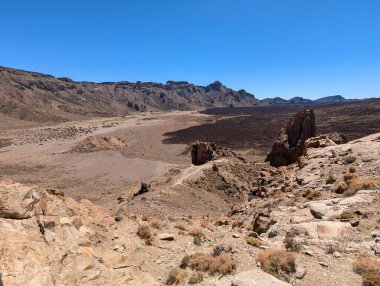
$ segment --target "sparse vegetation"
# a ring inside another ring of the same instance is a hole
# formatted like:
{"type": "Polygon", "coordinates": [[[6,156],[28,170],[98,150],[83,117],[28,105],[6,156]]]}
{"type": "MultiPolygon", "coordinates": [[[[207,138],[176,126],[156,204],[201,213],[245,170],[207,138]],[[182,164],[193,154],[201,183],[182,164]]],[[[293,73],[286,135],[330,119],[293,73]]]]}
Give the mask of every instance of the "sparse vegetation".
{"type": "Polygon", "coordinates": [[[214,247],[213,254],[214,257],[218,256],[223,253],[232,252],[232,248],[231,246],[217,245],[218,246],[214,247]]]}
{"type": "Polygon", "coordinates": [[[362,276],[363,282],[363,286],[380,286],[380,259],[372,257],[359,257],[354,261],[353,266],[353,271],[362,276]]]}
{"type": "Polygon", "coordinates": [[[155,219],[156,220],[152,220],[150,223],[150,225],[151,227],[156,229],[159,230],[163,227],[164,223],[162,221],[155,219]]]}
{"type": "Polygon", "coordinates": [[[354,213],[350,211],[343,211],[340,215],[340,220],[348,220],[352,218],[354,218],[354,213]]]}
{"type": "Polygon", "coordinates": [[[304,244],[297,236],[297,234],[293,231],[289,231],[288,233],[287,231],[285,238],[283,242],[286,248],[286,249],[297,252],[301,250],[303,248],[303,244],[304,244]]]}
{"type": "Polygon", "coordinates": [[[196,227],[194,227],[189,230],[189,234],[194,237],[199,237],[203,239],[207,238],[207,235],[204,230],[201,229],[196,227]]]}
{"type": "Polygon", "coordinates": [[[189,279],[189,284],[197,284],[203,281],[203,273],[199,271],[194,271],[196,272],[193,272],[189,279]]]}
{"type": "Polygon", "coordinates": [[[209,254],[201,253],[197,253],[192,255],[189,261],[188,265],[191,269],[204,272],[208,272],[211,274],[223,274],[223,275],[232,273],[236,268],[236,263],[229,255],[225,253],[215,256],[209,254]]]}
{"type": "Polygon", "coordinates": [[[261,247],[259,246],[263,245],[263,242],[257,238],[251,237],[252,236],[247,236],[245,239],[246,243],[252,246],[257,247],[261,247]]]}
{"type": "Polygon", "coordinates": [[[344,164],[351,164],[355,162],[356,161],[356,157],[352,156],[348,156],[344,158],[344,164]]]}
{"type": "Polygon", "coordinates": [[[341,181],[336,185],[336,193],[339,193],[340,194],[347,190],[348,187],[346,183],[347,182],[341,181]]]}
{"type": "Polygon", "coordinates": [[[349,173],[355,173],[356,172],[356,168],[351,166],[349,169],[349,173]]]}
{"type": "Polygon", "coordinates": [[[331,184],[335,183],[337,179],[335,175],[331,174],[327,177],[326,182],[326,184],[331,184]]]}
{"type": "Polygon", "coordinates": [[[375,186],[377,183],[377,181],[373,179],[369,178],[356,178],[351,181],[349,187],[344,191],[344,195],[347,196],[351,196],[357,193],[359,190],[368,189],[375,186]]]}
{"type": "Polygon", "coordinates": [[[183,231],[187,231],[188,230],[188,226],[185,221],[177,221],[176,223],[175,221],[174,227],[178,229],[183,231]]]}
{"type": "Polygon", "coordinates": [[[261,264],[261,268],[266,272],[280,279],[282,278],[280,274],[282,272],[289,274],[296,271],[295,257],[293,253],[288,251],[265,250],[258,254],[257,259],[261,264]]]}
{"type": "Polygon", "coordinates": [[[153,237],[150,227],[147,225],[142,225],[138,227],[137,234],[141,239],[145,239],[147,240],[152,238],[153,237]]]}
{"type": "Polygon", "coordinates": [[[188,271],[184,269],[175,268],[170,271],[167,279],[166,282],[167,285],[176,285],[181,284],[185,282],[188,275],[188,271]]]}

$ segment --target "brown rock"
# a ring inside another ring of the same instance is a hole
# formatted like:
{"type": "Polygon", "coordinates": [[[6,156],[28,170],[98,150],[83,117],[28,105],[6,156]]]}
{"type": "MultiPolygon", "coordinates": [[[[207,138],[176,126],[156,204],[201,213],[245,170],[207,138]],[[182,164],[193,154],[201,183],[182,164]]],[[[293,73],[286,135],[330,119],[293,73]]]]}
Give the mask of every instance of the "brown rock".
{"type": "Polygon", "coordinates": [[[294,118],[289,121],[287,127],[281,130],[278,139],[273,146],[271,152],[267,155],[266,161],[269,161],[272,166],[282,166],[291,164],[296,162],[297,158],[301,156],[304,152],[304,144],[307,139],[311,137],[314,137],[316,132],[315,117],[313,110],[301,109],[295,116],[294,118]]]}
{"type": "Polygon", "coordinates": [[[204,164],[209,161],[211,161],[214,157],[214,151],[216,151],[216,147],[215,143],[199,142],[197,142],[193,144],[191,152],[192,164],[196,165],[200,165],[204,164]]]}
{"type": "Polygon", "coordinates": [[[343,144],[348,142],[347,138],[342,134],[340,133],[334,132],[332,133],[324,134],[314,137],[310,138],[305,141],[305,150],[309,148],[318,148],[330,146],[333,146],[337,144],[343,144]]]}
{"type": "Polygon", "coordinates": [[[255,217],[253,224],[253,231],[260,235],[261,234],[267,232],[272,225],[276,223],[275,222],[273,219],[272,220],[268,214],[260,213],[258,213],[255,217]]]}

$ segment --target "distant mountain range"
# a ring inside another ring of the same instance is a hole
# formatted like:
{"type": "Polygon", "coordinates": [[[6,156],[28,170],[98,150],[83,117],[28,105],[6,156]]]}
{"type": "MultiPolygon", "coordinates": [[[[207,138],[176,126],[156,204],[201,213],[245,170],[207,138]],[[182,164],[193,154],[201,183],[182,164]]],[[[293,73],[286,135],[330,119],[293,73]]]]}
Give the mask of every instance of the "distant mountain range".
{"type": "Polygon", "coordinates": [[[321,98],[314,101],[300,97],[296,97],[286,100],[278,97],[270,99],[258,100],[254,95],[243,90],[235,91],[225,86],[218,81],[206,86],[198,86],[185,81],[168,81],[164,84],[151,82],[138,82],[134,83],[126,81],[114,82],[103,82],[99,83],[82,81],[78,82],[66,77],[60,78],[45,74],[14,69],[0,66],[0,114],[25,120],[43,122],[57,122],[99,116],[123,116],[137,111],[176,110],[197,110],[215,107],[247,107],[259,105],[275,105],[288,104],[297,105],[341,103],[350,101],[339,95],[321,98]]]}
{"type": "Polygon", "coordinates": [[[343,103],[357,101],[357,99],[347,99],[340,95],[333,95],[335,96],[330,96],[324,97],[314,100],[306,99],[302,97],[295,97],[288,100],[283,99],[279,97],[271,98],[267,98],[263,100],[260,100],[261,104],[278,105],[288,105],[286,104],[299,105],[320,104],[321,104],[343,103]]]}

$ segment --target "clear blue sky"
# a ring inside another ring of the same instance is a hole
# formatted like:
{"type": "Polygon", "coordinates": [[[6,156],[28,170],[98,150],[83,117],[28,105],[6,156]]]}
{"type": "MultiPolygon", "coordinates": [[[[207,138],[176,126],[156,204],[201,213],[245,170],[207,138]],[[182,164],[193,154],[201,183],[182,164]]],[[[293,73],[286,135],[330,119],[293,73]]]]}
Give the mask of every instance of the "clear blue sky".
{"type": "Polygon", "coordinates": [[[280,96],[286,98],[297,96],[312,98],[340,94],[348,98],[380,97],[380,1],[376,0],[171,0],[102,0],[53,0],[13,1],[0,0],[0,65],[46,73],[58,76],[67,76],[75,80],[100,81],[146,81],[165,82],[169,80],[185,80],[202,86],[217,80],[235,89],[245,89],[260,98],[280,96]]]}

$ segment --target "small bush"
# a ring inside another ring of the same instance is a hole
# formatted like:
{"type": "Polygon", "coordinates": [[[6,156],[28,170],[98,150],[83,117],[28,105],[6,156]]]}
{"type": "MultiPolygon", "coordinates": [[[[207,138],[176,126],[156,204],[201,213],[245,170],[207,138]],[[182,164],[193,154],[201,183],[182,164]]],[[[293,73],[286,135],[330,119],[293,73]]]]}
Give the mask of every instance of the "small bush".
{"type": "Polygon", "coordinates": [[[377,181],[373,179],[365,178],[364,179],[356,178],[351,181],[349,186],[344,193],[345,196],[350,196],[355,194],[360,190],[364,189],[369,189],[377,184],[377,181]]]}
{"type": "Polygon", "coordinates": [[[278,278],[281,278],[280,275],[281,272],[288,274],[295,272],[296,268],[295,259],[293,252],[284,251],[268,250],[264,250],[258,254],[257,259],[261,264],[261,268],[266,272],[278,278]]]}
{"type": "Polygon", "coordinates": [[[349,169],[349,173],[355,173],[356,172],[356,168],[354,167],[350,167],[349,169]]]}
{"type": "Polygon", "coordinates": [[[213,254],[214,257],[218,256],[223,253],[232,252],[232,247],[230,246],[227,247],[223,245],[216,245],[218,246],[214,247],[213,254]]]}
{"type": "Polygon", "coordinates": [[[340,194],[347,190],[348,186],[347,185],[344,181],[341,181],[337,184],[336,189],[336,193],[339,193],[340,194]]]}
{"type": "Polygon", "coordinates": [[[263,242],[260,240],[256,238],[249,236],[248,235],[245,239],[246,243],[252,246],[257,247],[261,247],[259,246],[263,245],[263,242]]]}
{"type": "Polygon", "coordinates": [[[195,271],[197,272],[193,272],[189,279],[189,284],[197,284],[203,281],[203,273],[199,271],[195,271]]]}
{"type": "Polygon", "coordinates": [[[200,236],[194,236],[193,243],[198,246],[200,246],[202,244],[203,240],[200,236]]]}
{"type": "Polygon", "coordinates": [[[188,229],[188,224],[187,226],[186,222],[182,221],[177,221],[174,225],[174,227],[178,229],[183,231],[187,231],[188,229]]]}
{"type": "Polygon", "coordinates": [[[230,256],[225,253],[220,254],[220,255],[215,257],[209,254],[199,253],[195,253],[197,254],[192,255],[189,262],[189,267],[195,270],[205,272],[209,271],[212,275],[217,273],[225,275],[232,273],[236,268],[236,263],[230,256]]]}
{"type": "Polygon", "coordinates": [[[215,274],[216,273],[224,275],[232,273],[236,268],[236,262],[231,259],[227,254],[223,253],[221,255],[217,256],[212,260],[210,265],[209,270],[211,274],[215,274]]]}
{"type": "Polygon", "coordinates": [[[202,229],[194,227],[190,229],[189,234],[192,236],[198,236],[204,238],[208,237],[207,236],[205,232],[202,229]]]}
{"type": "Polygon", "coordinates": [[[141,218],[143,222],[144,221],[149,221],[150,220],[150,216],[149,216],[145,214],[141,216],[143,217],[141,218]]]}
{"type": "Polygon", "coordinates": [[[363,282],[363,286],[380,286],[380,259],[371,257],[359,257],[354,261],[353,266],[353,271],[362,276],[363,282]]]}
{"type": "Polygon", "coordinates": [[[309,194],[307,198],[310,200],[315,200],[321,197],[322,193],[320,191],[316,190],[314,191],[313,191],[309,194]]]}
{"type": "Polygon", "coordinates": [[[344,158],[344,164],[351,164],[355,162],[356,161],[356,157],[352,156],[348,156],[344,158]]]}
{"type": "Polygon", "coordinates": [[[302,241],[301,238],[297,237],[297,233],[294,231],[290,231],[286,233],[285,238],[283,242],[286,248],[286,249],[297,252],[303,249],[303,244],[305,244],[306,243],[302,241]]]}
{"type": "Polygon", "coordinates": [[[138,227],[137,234],[141,239],[151,239],[153,237],[150,227],[147,225],[142,225],[138,227]]]}
{"type": "Polygon", "coordinates": [[[188,270],[175,268],[171,270],[166,281],[166,284],[169,285],[175,285],[184,283],[188,275],[188,272],[186,271],[188,270]]]}
{"type": "Polygon", "coordinates": [[[151,227],[156,229],[159,230],[163,227],[163,222],[159,220],[154,220],[150,222],[150,225],[151,227]]]}
{"type": "Polygon", "coordinates": [[[352,179],[356,177],[356,175],[352,173],[347,173],[345,174],[344,175],[344,181],[348,182],[352,180],[352,179]]]}
{"type": "Polygon", "coordinates": [[[350,211],[343,211],[340,215],[340,220],[348,220],[352,218],[354,218],[354,213],[350,211]]]}
{"type": "Polygon", "coordinates": [[[189,261],[188,265],[191,269],[200,271],[205,272],[209,270],[210,265],[213,258],[211,255],[202,253],[197,253],[193,255],[192,255],[189,261]]]}
{"type": "Polygon", "coordinates": [[[186,269],[184,268],[188,267],[191,257],[190,255],[185,255],[182,259],[179,267],[183,269],[186,269]]]}
{"type": "Polygon", "coordinates": [[[335,175],[330,174],[326,180],[326,184],[334,184],[332,183],[336,182],[337,179],[335,175]]]}

